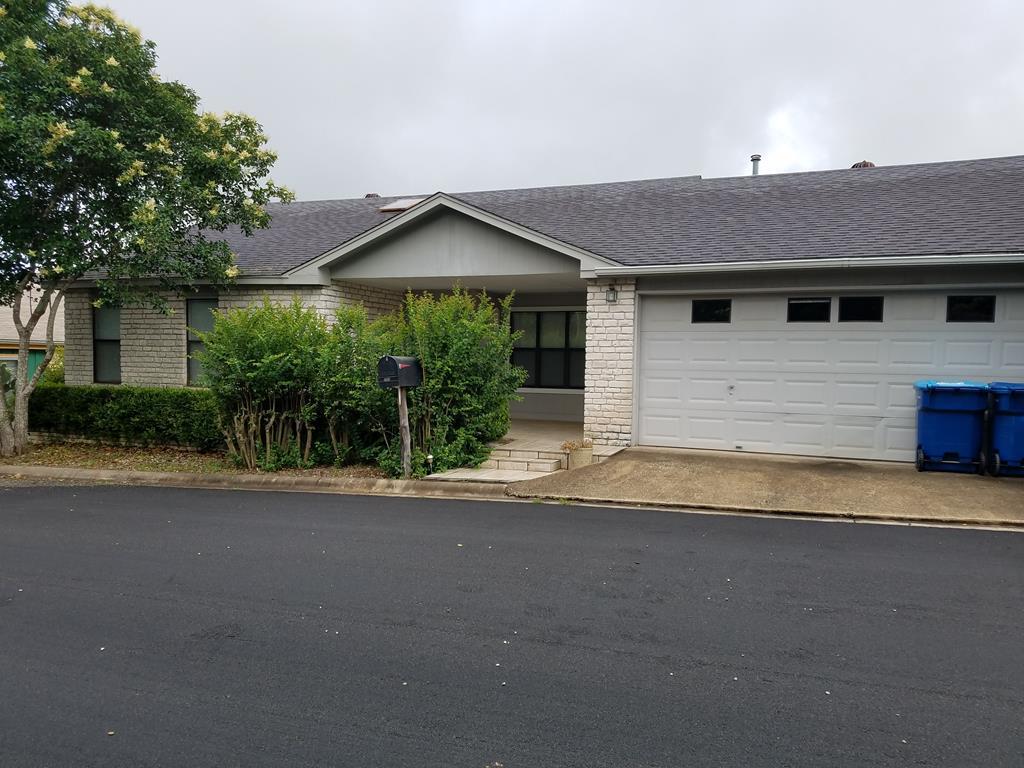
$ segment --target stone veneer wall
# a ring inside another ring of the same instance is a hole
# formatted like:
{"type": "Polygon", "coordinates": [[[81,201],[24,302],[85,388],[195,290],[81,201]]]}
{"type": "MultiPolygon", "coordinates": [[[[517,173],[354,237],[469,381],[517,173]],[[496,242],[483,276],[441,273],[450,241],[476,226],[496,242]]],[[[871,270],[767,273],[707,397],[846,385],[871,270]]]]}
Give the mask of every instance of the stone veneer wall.
{"type": "Polygon", "coordinates": [[[636,310],[636,288],[634,279],[588,279],[587,294],[585,395],[584,393],[584,435],[599,445],[628,446],[632,441],[635,326],[636,310]],[[605,293],[610,286],[618,290],[618,300],[614,303],[607,303],[605,293]]]}
{"type": "MultiPolygon", "coordinates": [[[[187,382],[186,323],[186,299],[169,295],[168,300],[173,313],[169,315],[143,307],[125,307],[121,314],[121,355],[122,383],[149,386],[184,386],[187,382]]],[[[297,297],[304,305],[314,307],[326,320],[333,321],[336,310],[343,305],[363,302],[371,319],[400,307],[403,293],[348,283],[337,283],[330,286],[273,286],[235,287],[218,294],[218,304],[221,309],[243,308],[268,298],[275,303],[288,303],[297,297]]],[[[65,376],[68,384],[93,384],[92,323],[92,293],[85,288],[68,292],[65,301],[66,344],[65,357],[65,376]]]]}
{"type": "Polygon", "coordinates": [[[399,309],[404,299],[404,292],[396,290],[374,287],[348,282],[334,282],[333,288],[338,290],[341,304],[354,305],[360,303],[366,308],[368,317],[371,320],[399,309]]]}
{"type": "Polygon", "coordinates": [[[275,304],[289,304],[297,297],[304,306],[315,308],[321,316],[328,320],[333,320],[336,311],[342,303],[339,292],[333,287],[319,286],[297,286],[293,287],[281,286],[252,287],[244,286],[222,291],[217,295],[219,310],[243,308],[262,302],[265,297],[275,304]]]}
{"type": "Polygon", "coordinates": [[[67,291],[64,299],[65,325],[65,382],[70,385],[92,384],[93,379],[92,310],[90,291],[84,289],[76,289],[67,291]]]}
{"type": "Polygon", "coordinates": [[[171,314],[165,314],[149,307],[126,307],[121,310],[120,322],[121,383],[128,385],[159,386],[183,386],[187,383],[186,364],[186,304],[184,298],[170,295],[165,297],[171,314]]]}

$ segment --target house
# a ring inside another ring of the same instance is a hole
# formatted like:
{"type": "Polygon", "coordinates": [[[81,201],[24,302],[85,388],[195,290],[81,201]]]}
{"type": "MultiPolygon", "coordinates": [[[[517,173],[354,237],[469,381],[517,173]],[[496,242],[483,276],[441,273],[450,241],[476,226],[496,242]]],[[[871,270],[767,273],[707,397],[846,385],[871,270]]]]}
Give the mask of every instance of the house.
{"type": "MultiPolygon", "coordinates": [[[[12,375],[16,371],[19,343],[19,336],[14,323],[12,307],[0,305],[0,366],[6,366],[12,375]]],[[[43,315],[33,333],[29,353],[29,375],[31,375],[45,356],[46,344],[46,332],[48,315],[43,315]]],[[[54,340],[59,345],[64,343],[64,309],[60,306],[54,319],[54,340]]],[[[22,314],[25,319],[35,305],[33,296],[29,294],[23,302],[22,314]]]]}
{"type": "Polygon", "coordinates": [[[728,178],[692,177],[404,198],[377,197],[274,205],[272,226],[250,238],[228,235],[242,271],[236,286],[222,293],[173,300],[171,317],[144,309],[93,309],[88,284],[67,295],[66,375],[68,383],[116,382],[177,386],[195,382],[198,372],[185,356],[199,344],[185,327],[207,327],[211,307],[237,307],[269,295],[275,301],[297,296],[329,317],[343,303],[362,302],[372,316],[396,308],[405,290],[447,290],[455,283],[496,294],[515,292],[514,326],[523,331],[514,359],[531,373],[512,417],[580,422],[598,445],[644,445],[910,461],[916,448],[914,380],[925,378],[1024,380],[1024,156],[968,161],[728,178]]]}

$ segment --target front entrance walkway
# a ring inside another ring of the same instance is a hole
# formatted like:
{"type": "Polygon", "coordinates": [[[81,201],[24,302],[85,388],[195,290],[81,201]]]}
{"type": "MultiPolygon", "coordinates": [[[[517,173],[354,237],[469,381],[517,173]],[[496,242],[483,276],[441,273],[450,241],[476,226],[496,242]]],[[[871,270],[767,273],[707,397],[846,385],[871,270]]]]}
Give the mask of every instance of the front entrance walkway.
{"type": "Polygon", "coordinates": [[[932,522],[1024,526],[1024,478],[996,478],[940,472],[917,472],[911,464],[888,462],[838,460],[684,449],[629,448],[598,468],[593,466],[510,485],[509,494],[524,497],[730,510],[932,522]]]}
{"type": "MultiPolygon", "coordinates": [[[[562,446],[566,441],[581,440],[583,435],[583,425],[577,422],[514,420],[508,433],[494,444],[490,458],[480,467],[456,469],[428,476],[427,480],[471,480],[480,482],[507,483],[540,478],[566,468],[568,463],[568,453],[562,446]]],[[[622,450],[618,448],[599,446],[594,448],[594,462],[597,463],[622,450]]]]}

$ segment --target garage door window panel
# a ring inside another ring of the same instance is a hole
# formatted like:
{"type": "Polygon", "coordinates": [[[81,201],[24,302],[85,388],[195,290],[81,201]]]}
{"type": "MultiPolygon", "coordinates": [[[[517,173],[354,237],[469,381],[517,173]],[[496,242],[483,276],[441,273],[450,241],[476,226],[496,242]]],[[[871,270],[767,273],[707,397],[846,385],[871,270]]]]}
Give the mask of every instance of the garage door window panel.
{"type": "Polygon", "coordinates": [[[995,323],[995,311],[996,297],[992,295],[952,295],[947,297],[947,323],[995,323]]]}
{"type": "Polygon", "coordinates": [[[787,323],[830,323],[831,309],[831,298],[789,298],[787,309],[787,323]]]}
{"type": "Polygon", "coordinates": [[[884,308],[884,298],[880,296],[859,296],[855,297],[839,297],[839,314],[838,319],[839,323],[854,322],[878,323],[883,322],[884,308]]]}
{"type": "Polygon", "coordinates": [[[713,324],[726,324],[731,322],[731,313],[732,303],[731,299],[693,299],[691,310],[691,323],[696,324],[715,323],[713,324]]]}

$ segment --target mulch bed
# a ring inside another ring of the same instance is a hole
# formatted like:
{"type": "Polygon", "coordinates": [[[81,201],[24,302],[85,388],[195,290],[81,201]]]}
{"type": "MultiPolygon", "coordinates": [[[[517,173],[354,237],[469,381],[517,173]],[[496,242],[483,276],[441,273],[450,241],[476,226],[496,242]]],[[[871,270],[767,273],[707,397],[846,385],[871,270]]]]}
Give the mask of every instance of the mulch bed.
{"type": "MultiPolygon", "coordinates": [[[[34,445],[27,454],[8,460],[0,459],[0,464],[46,466],[139,471],[176,472],[215,474],[245,474],[249,471],[236,465],[224,453],[207,453],[164,447],[131,447],[78,444],[34,445]]],[[[378,467],[363,465],[352,465],[343,467],[318,467],[310,469],[294,469],[280,470],[272,474],[315,477],[382,478],[387,476],[378,467]]]]}

